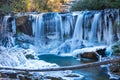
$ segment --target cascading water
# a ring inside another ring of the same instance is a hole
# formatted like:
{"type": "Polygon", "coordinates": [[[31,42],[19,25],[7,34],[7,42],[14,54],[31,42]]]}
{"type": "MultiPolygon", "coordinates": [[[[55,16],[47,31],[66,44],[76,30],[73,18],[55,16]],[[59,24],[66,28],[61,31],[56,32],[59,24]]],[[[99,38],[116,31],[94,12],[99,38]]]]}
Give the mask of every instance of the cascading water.
{"type": "MultiPolygon", "coordinates": [[[[35,47],[38,47],[41,51],[42,52],[43,47],[44,49],[44,53],[45,51],[49,53],[50,53],[50,51],[55,49],[56,47],[59,53],[68,53],[72,52],[76,49],[80,49],[85,47],[89,47],[99,45],[110,45],[115,41],[113,40],[118,41],[116,40],[120,39],[120,31],[119,33],[120,28],[118,27],[113,28],[115,27],[113,26],[119,26],[120,19],[119,14],[119,10],[110,10],[106,11],[86,11],[78,12],[77,14],[69,13],[64,14],[58,13],[46,13],[28,14],[32,16],[32,37],[34,37],[34,43],[35,47]],[[91,43],[90,45],[86,43],[91,43]]],[[[16,21],[17,23],[16,19],[13,19],[11,23],[11,28],[12,32],[10,32],[10,27],[8,27],[9,23],[8,22],[8,18],[9,20],[10,16],[5,16],[3,20],[2,24],[0,28],[1,31],[0,32],[2,35],[2,42],[1,44],[6,47],[11,47],[16,44],[14,44],[13,34],[17,34],[16,28],[17,30],[16,21]]],[[[8,66],[17,67],[21,66],[23,67],[27,66],[27,67],[32,65],[32,67],[34,67],[25,57],[23,53],[27,53],[26,52],[18,51],[18,53],[12,54],[12,51],[15,52],[13,48],[12,50],[10,53],[10,54],[6,52],[8,54],[2,53],[4,55],[2,56],[0,54],[1,59],[2,59],[2,57],[5,56],[5,60],[8,60],[4,62],[1,60],[0,61],[0,66],[8,66]],[[14,56],[14,59],[11,57],[14,56]],[[6,58],[8,57],[9,59],[6,58]]],[[[101,62],[101,56],[99,56],[100,60],[101,62]]],[[[95,53],[98,55],[100,54],[95,53]]],[[[23,43],[22,40],[21,43],[23,43]]]]}
{"type": "Polygon", "coordinates": [[[16,34],[16,21],[17,20],[13,19],[12,24],[12,33],[15,34],[16,34]]]}
{"type": "MultiPolygon", "coordinates": [[[[11,16],[4,16],[1,27],[0,28],[1,32],[0,30],[1,36],[1,45],[5,47],[13,47],[15,45],[13,37],[12,38],[13,33],[11,32],[10,31],[10,25],[9,27],[10,23],[9,21],[8,21],[11,16]]],[[[16,28],[15,23],[15,19],[12,23],[12,27],[13,25],[12,30],[15,34],[16,33],[15,26],[16,28]],[[14,28],[13,29],[13,27],[14,27],[14,28]]]]}
{"type": "Polygon", "coordinates": [[[76,41],[76,39],[80,41],[83,40],[83,36],[82,38],[83,34],[83,28],[81,27],[83,27],[82,23],[83,25],[83,20],[84,14],[80,14],[78,17],[75,27],[74,34],[73,35],[73,39],[75,39],[76,41]]]}
{"type": "MultiPolygon", "coordinates": [[[[72,15],[66,14],[67,15],[55,13],[44,13],[42,14],[36,14],[38,15],[34,14],[32,15],[33,19],[32,27],[34,38],[35,36],[35,45],[41,47],[46,47],[46,45],[49,45],[52,41],[56,41],[56,40],[62,42],[71,37],[72,36],[73,24],[73,20],[72,15]]],[[[55,42],[57,43],[59,42],[55,42]]]]}
{"type": "Polygon", "coordinates": [[[90,36],[89,40],[90,39],[89,41],[94,43],[99,40],[95,38],[98,38],[96,36],[97,34],[95,33],[97,33],[98,21],[100,17],[101,13],[98,13],[94,14],[94,16],[91,29],[90,36]]]}
{"type": "Polygon", "coordinates": [[[33,15],[33,20],[34,20],[32,24],[32,28],[33,32],[32,30],[34,37],[35,35],[35,40],[34,38],[35,42],[36,47],[37,46],[42,46],[40,45],[44,42],[41,42],[42,38],[43,34],[44,36],[42,28],[43,23],[42,20],[43,22],[42,17],[43,14],[38,14],[40,15],[33,15]]]}

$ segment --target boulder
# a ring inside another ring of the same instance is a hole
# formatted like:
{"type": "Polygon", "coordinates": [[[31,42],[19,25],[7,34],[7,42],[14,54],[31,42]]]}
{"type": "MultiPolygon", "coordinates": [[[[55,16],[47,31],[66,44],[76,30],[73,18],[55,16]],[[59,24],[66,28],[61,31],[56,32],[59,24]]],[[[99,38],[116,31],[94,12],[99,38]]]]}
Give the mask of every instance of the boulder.
{"type": "Polygon", "coordinates": [[[81,54],[80,55],[81,58],[85,58],[92,59],[99,60],[99,54],[98,56],[96,52],[83,52],[85,53],[81,54]]]}
{"type": "Polygon", "coordinates": [[[79,49],[74,50],[72,54],[74,55],[72,56],[75,56],[77,58],[86,58],[91,59],[100,60],[98,59],[102,56],[103,58],[105,55],[106,46],[98,46],[96,47],[91,47],[79,49]]]}

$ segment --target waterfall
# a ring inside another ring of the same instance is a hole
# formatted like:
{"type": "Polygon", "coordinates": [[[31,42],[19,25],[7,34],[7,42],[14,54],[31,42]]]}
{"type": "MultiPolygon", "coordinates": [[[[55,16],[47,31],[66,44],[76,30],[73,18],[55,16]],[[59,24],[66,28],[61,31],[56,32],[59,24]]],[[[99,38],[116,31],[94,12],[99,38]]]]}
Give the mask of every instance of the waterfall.
{"type": "MultiPolygon", "coordinates": [[[[21,25],[20,23],[19,27],[23,26],[22,27],[23,29],[22,29],[20,33],[23,33],[22,30],[27,26],[26,30],[27,32],[27,29],[31,30],[31,26],[30,28],[27,24],[24,25],[24,22],[29,21],[32,22],[32,31],[30,36],[25,36],[22,38],[30,37],[26,39],[29,40],[28,42],[24,40],[18,40],[18,44],[16,43],[18,45],[24,44],[22,43],[26,42],[28,45],[27,49],[33,47],[31,48],[37,50],[36,47],[40,50],[38,53],[49,53],[55,50],[55,53],[59,53],[57,54],[64,53],[69,53],[75,50],[78,52],[77,49],[83,49],[86,47],[92,47],[86,50],[93,50],[91,49],[95,46],[102,45],[110,45],[114,43],[112,42],[119,40],[120,38],[120,11],[118,10],[102,10],[100,11],[83,11],[79,12],[63,13],[50,12],[48,13],[34,13],[36,14],[31,13],[25,17],[26,18],[21,25]],[[30,16],[31,18],[31,20],[27,20],[27,17],[30,16]],[[32,36],[32,40],[31,38],[32,36]],[[32,42],[33,40],[33,44],[32,42]]],[[[0,55],[0,66],[5,66],[18,67],[22,66],[21,68],[25,67],[29,68],[33,68],[38,67],[38,68],[40,67],[34,65],[41,65],[42,63],[41,64],[37,64],[36,61],[34,61],[30,62],[25,58],[25,53],[28,53],[29,55],[29,51],[23,51],[26,50],[26,49],[21,50],[21,46],[19,46],[20,48],[18,51],[17,47],[13,47],[15,44],[14,38],[13,36],[14,34],[18,34],[17,31],[16,31],[18,27],[16,24],[17,23],[17,19],[14,19],[10,20],[10,17],[12,16],[4,16],[4,18],[1,18],[0,21],[0,48],[1,46],[8,47],[4,49],[6,50],[0,50],[2,52],[0,55]],[[32,64],[34,62],[33,66],[32,64]],[[11,49],[14,48],[16,49],[11,49]]],[[[98,55],[99,59],[100,62],[102,57],[101,55],[100,57],[98,53],[97,53],[95,54],[98,55]]],[[[30,56],[30,58],[32,53],[33,55],[33,52],[31,52],[30,56]]],[[[18,37],[20,35],[17,35],[17,36],[18,37]]]]}
{"type": "Polygon", "coordinates": [[[15,33],[16,35],[16,22],[15,18],[13,18],[9,15],[7,15],[2,18],[4,19],[1,19],[1,22],[0,31],[1,29],[0,34],[1,37],[0,42],[1,46],[3,46],[9,48],[15,46],[15,40],[13,36],[15,33]]]}
{"type": "Polygon", "coordinates": [[[64,41],[69,38],[71,37],[72,33],[73,26],[73,22],[72,22],[73,20],[72,15],[66,14],[66,15],[55,13],[42,13],[44,14],[40,13],[42,14],[34,14],[32,15],[33,19],[32,26],[32,31],[34,32],[32,32],[35,38],[35,45],[38,46],[42,47],[47,45],[51,42],[50,41],[56,40],[60,41],[64,41]]]}
{"type": "Polygon", "coordinates": [[[52,47],[54,45],[50,46],[49,44],[52,42],[56,43],[56,44],[60,42],[60,43],[59,45],[56,46],[57,48],[60,44],[63,46],[61,43],[67,43],[68,46],[69,44],[70,51],[73,51],[75,49],[82,48],[86,46],[90,46],[105,45],[110,45],[115,41],[116,41],[120,38],[119,35],[119,27],[117,27],[119,23],[119,10],[105,10],[101,11],[85,11],[69,13],[54,13],[52,12],[48,13],[44,13],[32,14],[33,20],[32,24],[32,28],[33,34],[35,38],[35,45],[38,46],[42,47],[47,48],[46,46],[52,47]]]}
{"type": "Polygon", "coordinates": [[[61,36],[63,36],[63,40],[65,40],[71,38],[73,33],[74,24],[74,20],[72,15],[70,14],[60,14],[61,18],[62,18],[61,23],[62,21],[62,25],[63,33],[62,31],[63,35],[61,36]]]}
{"type": "Polygon", "coordinates": [[[16,21],[17,20],[13,19],[12,24],[12,30],[13,34],[16,34],[16,21]]]}
{"type": "Polygon", "coordinates": [[[97,34],[98,21],[100,17],[101,13],[96,13],[98,14],[94,14],[94,16],[91,28],[90,36],[89,40],[90,39],[89,41],[91,42],[95,42],[98,41],[96,36],[97,34]]]}
{"type": "Polygon", "coordinates": [[[82,39],[83,41],[83,36],[82,38],[83,34],[83,17],[84,15],[83,14],[79,14],[75,27],[73,35],[73,39],[81,41],[82,39]]]}
{"type": "MultiPolygon", "coordinates": [[[[120,20],[119,13],[120,15],[119,10],[115,9],[117,10],[112,10],[94,11],[87,11],[68,13],[58,13],[54,12],[44,13],[40,13],[32,14],[34,13],[28,14],[32,16],[31,23],[32,21],[32,34],[34,38],[34,42],[35,46],[44,47],[47,45],[49,45],[51,42],[58,41],[64,42],[69,39],[72,39],[72,45],[70,46],[74,46],[76,43],[76,41],[79,47],[79,43],[80,45],[82,41],[87,41],[93,44],[93,45],[97,45],[101,44],[108,45],[112,44],[115,40],[117,41],[120,37],[119,38],[120,33],[119,32],[120,28],[116,26],[119,26],[119,18],[120,20]],[[107,39],[106,37],[107,35],[107,39]]],[[[15,34],[16,32],[17,27],[16,26],[16,19],[13,19],[9,24],[9,20],[8,19],[12,16],[5,16],[2,22],[2,27],[0,28],[1,32],[2,36],[9,35],[8,33],[12,30],[12,34],[15,34]],[[10,25],[11,25],[11,29],[10,30],[10,25]]]]}
{"type": "Polygon", "coordinates": [[[42,17],[43,14],[39,14],[37,15],[33,15],[33,20],[34,20],[32,24],[32,32],[35,37],[34,42],[35,40],[35,45],[37,46],[41,46],[42,44],[41,39],[42,41],[42,37],[44,34],[43,35],[42,24],[43,23],[42,20],[43,22],[42,17]]]}
{"type": "Polygon", "coordinates": [[[4,16],[1,27],[1,33],[3,34],[7,34],[8,32],[8,28],[9,30],[8,26],[9,22],[8,24],[8,18],[9,20],[10,16],[4,16]]]}

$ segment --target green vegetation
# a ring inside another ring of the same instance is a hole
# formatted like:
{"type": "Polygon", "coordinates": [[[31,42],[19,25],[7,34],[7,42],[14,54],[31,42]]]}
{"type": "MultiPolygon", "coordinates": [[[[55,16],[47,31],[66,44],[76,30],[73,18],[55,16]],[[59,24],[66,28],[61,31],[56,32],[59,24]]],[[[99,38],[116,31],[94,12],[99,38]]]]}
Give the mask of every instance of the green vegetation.
{"type": "Polygon", "coordinates": [[[110,8],[120,8],[120,0],[79,0],[77,3],[72,6],[71,10],[74,11],[87,10],[98,10],[110,8]]]}
{"type": "Polygon", "coordinates": [[[51,11],[58,12],[62,11],[61,10],[61,6],[63,3],[64,5],[66,0],[1,0],[0,3],[0,13],[4,13],[17,12],[26,12],[31,11],[29,12],[33,11],[46,12],[50,11],[49,12],[51,11]]]}
{"type": "MultiPolygon", "coordinates": [[[[60,7],[64,4],[68,3],[71,0],[1,0],[0,3],[0,15],[1,13],[5,14],[3,13],[18,12],[26,12],[30,11],[31,13],[31,11],[46,12],[59,12],[63,11],[63,7],[60,7]]],[[[73,11],[88,10],[98,10],[108,8],[120,8],[120,0],[79,0],[77,3],[72,6],[71,10],[73,11]]]]}

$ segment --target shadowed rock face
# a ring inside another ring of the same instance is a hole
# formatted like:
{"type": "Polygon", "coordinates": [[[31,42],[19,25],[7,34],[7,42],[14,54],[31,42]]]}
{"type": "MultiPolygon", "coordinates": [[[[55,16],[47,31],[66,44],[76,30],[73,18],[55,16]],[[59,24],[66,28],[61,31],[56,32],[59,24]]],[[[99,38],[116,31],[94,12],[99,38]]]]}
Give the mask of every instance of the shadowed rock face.
{"type": "Polygon", "coordinates": [[[73,51],[73,54],[74,56],[80,58],[78,57],[83,58],[95,59],[99,59],[100,56],[103,57],[107,56],[106,55],[106,46],[98,46],[94,47],[91,47],[79,49],[73,51]]]}
{"type": "Polygon", "coordinates": [[[29,21],[28,16],[24,16],[16,18],[16,24],[18,33],[19,32],[23,32],[23,33],[28,35],[32,35],[32,23],[33,22],[29,21]]]}
{"type": "Polygon", "coordinates": [[[85,52],[82,54],[80,54],[80,57],[83,58],[93,59],[98,60],[98,54],[97,56],[96,52],[85,52]]]}

